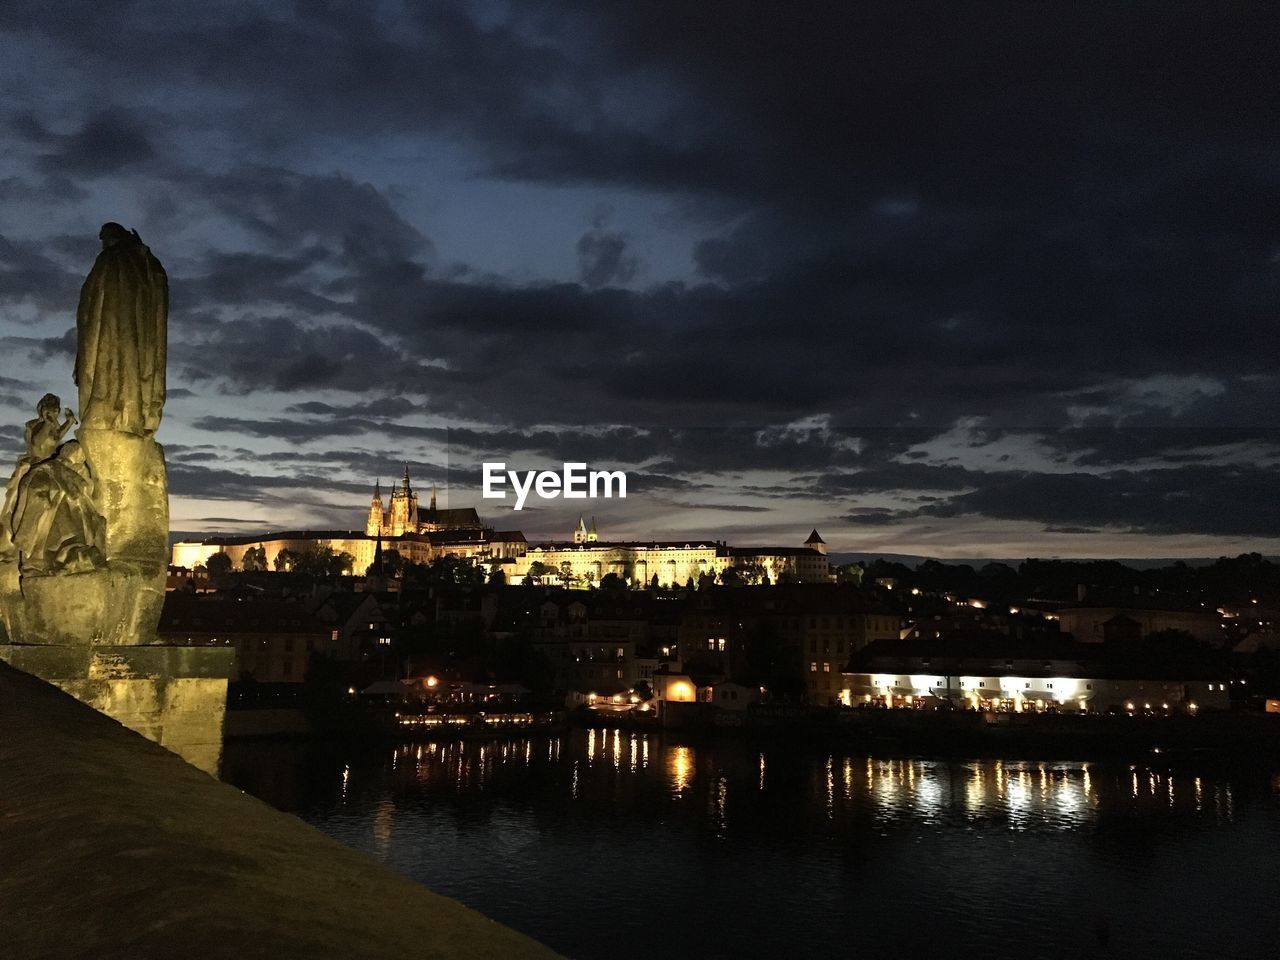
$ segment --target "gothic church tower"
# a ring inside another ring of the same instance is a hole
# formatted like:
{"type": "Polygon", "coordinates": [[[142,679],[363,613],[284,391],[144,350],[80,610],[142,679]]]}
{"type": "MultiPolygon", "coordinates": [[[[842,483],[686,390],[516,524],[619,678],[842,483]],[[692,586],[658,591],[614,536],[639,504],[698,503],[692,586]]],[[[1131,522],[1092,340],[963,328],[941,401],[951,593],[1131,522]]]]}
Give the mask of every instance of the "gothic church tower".
{"type": "Polygon", "coordinates": [[[402,485],[398,485],[393,492],[390,503],[389,517],[384,526],[384,536],[401,536],[406,533],[419,533],[417,496],[411,486],[408,465],[406,464],[402,485]]]}
{"type": "Polygon", "coordinates": [[[384,516],[384,507],[381,499],[380,480],[375,483],[375,488],[369,510],[366,526],[366,534],[370,536],[379,536],[383,534],[384,516]]]}

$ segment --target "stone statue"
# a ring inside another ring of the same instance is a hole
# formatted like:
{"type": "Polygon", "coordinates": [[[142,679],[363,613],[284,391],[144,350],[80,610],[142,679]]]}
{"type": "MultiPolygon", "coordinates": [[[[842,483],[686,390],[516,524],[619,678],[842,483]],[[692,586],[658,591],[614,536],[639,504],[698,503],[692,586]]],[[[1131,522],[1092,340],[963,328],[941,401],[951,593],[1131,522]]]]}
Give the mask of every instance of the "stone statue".
{"type": "Polygon", "coordinates": [[[69,409],[59,420],[60,399],[50,393],[39,402],[36,418],[25,426],[26,451],[7,486],[0,529],[0,659],[43,679],[216,775],[220,755],[227,684],[235,654],[230,646],[162,644],[157,636],[168,570],[168,497],[164,451],[155,439],[165,398],[168,281],[163,268],[135,232],[110,222],[101,228],[102,248],[82,288],[77,317],[79,339],[75,367],[81,424],[72,440],[63,438],[77,418],[69,409]]]}
{"type": "Polygon", "coordinates": [[[35,464],[22,480],[13,515],[13,538],[17,551],[22,577],[90,572],[104,567],[105,523],[93,500],[93,485],[83,448],[78,441],[72,440],[60,446],[54,456],[35,464]]]}
{"type": "Polygon", "coordinates": [[[103,247],[81,290],[77,318],[78,343],[74,379],[79,388],[80,419],[86,428],[115,430],[149,437],[158,429],[165,397],[168,291],[166,272],[136,232],[110,221],[102,226],[99,236],[103,247]]]}
{"type": "Polygon", "coordinates": [[[62,441],[75,417],[70,410],[58,421],[59,398],[51,394],[40,400],[37,418],[26,425],[27,450],[7,487],[0,541],[0,611],[10,638],[21,644],[153,644],[164,593],[168,554],[168,495],[163,451],[153,436],[161,421],[165,396],[168,286],[165,270],[136,233],[116,223],[106,223],[99,235],[103,247],[82,287],[77,314],[78,339],[75,372],[80,408],[75,441],[62,441]]]}
{"type": "Polygon", "coordinates": [[[61,402],[59,397],[50,393],[41,398],[36,407],[37,416],[26,423],[24,433],[26,452],[19,460],[6,487],[2,513],[0,513],[0,558],[12,559],[14,555],[13,534],[14,510],[17,504],[20,484],[33,466],[53,456],[65,433],[76,420],[73,412],[68,408],[63,411],[64,419],[60,425],[58,419],[61,402]]]}

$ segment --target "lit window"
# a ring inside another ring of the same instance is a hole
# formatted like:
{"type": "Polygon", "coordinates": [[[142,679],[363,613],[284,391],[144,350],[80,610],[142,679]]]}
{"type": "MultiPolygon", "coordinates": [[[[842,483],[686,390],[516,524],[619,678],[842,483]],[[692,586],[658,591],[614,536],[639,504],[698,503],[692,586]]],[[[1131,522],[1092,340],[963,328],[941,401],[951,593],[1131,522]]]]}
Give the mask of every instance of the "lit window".
{"type": "Polygon", "coordinates": [[[830,662],[823,662],[823,671],[829,673],[830,671],[830,662]]]}
{"type": "Polygon", "coordinates": [[[817,672],[817,662],[810,662],[810,672],[817,672]]]}
{"type": "Polygon", "coordinates": [[[726,650],[726,638],[719,638],[717,642],[718,646],[718,650],[722,652],[726,650]]]}

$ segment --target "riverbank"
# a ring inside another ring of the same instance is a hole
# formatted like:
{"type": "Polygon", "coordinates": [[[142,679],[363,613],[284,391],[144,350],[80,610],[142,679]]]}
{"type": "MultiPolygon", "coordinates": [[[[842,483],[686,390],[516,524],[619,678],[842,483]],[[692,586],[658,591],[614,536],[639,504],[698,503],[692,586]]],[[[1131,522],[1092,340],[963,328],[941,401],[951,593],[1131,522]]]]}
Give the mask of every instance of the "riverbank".
{"type": "Polygon", "coordinates": [[[1280,761],[1280,715],[1231,711],[1190,716],[981,713],[969,711],[873,710],[780,706],[733,712],[720,710],[708,704],[680,704],[668,711],[662,722],[614,714],[600,715],[581,710],[570,716],[584,726],[662,732],[699,739],[724,737],[840,744],[866,752],[956,757],[1000,757],[1145,758],[1151,756],[1215,756],[1271,762],[1280,761]]]}
{"type": "Polygon", "coordinates": [[[392,712],[380,711],[347,715],[340,722],[317,726],[297,710],[232,710],[227,714],[227,740],[319,737],[390,742],[563,734],[570,726],[666,734],[700,740],[722,738],[840,745],[872,754],[885,753],[943,757],[993,757],[1098,759],[1208,757],[1280,762],[1280,715],[1238,711],[1172,716],[980,713],[968,711],[873,710],[779,706],[729,712],[707,704],[668,704],[665,716],[592,712],[586,709],[510,715],[439,715],[403,718],[392,712]]]}

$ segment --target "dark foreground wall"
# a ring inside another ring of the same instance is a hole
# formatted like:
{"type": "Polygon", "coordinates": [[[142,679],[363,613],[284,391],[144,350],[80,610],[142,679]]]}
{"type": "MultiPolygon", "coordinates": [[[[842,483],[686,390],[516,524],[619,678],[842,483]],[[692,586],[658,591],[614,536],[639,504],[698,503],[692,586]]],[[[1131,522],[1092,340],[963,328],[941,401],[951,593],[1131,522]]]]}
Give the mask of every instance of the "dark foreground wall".
{"type": "Polygon", "coordinates": [[[551,958],[552,951],[448,899],[434,894],[288,816],[191,767],[171,753],[46,683],[0,662],[0,956],[20,958],[264,958],[279,960],[327,958],[551,958]]]}

